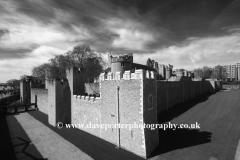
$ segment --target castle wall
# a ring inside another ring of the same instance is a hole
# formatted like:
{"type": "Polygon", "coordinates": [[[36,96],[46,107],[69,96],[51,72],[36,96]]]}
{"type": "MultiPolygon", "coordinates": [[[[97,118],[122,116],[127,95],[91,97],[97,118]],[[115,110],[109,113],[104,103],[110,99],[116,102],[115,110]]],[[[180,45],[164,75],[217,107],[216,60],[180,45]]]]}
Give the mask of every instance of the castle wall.
{"type": "MultiPolygon", "coordinates": [[[[72,122],[70,123],[77,124],[82,124],[86,126],[90,124],[98,124],[99,126],[101,119],[101,115],[100,108],[101,102],[99,98],[93,99],[93,97],[90,98],[89,96],[79,96],[76,95],[72,96],[72,122]]],[[[81,128],[81,130],[83,130],[89,133],[98,137],[101,137],[100,132],[100,128],[92,128],[94,129],[88,128],[81,128]]]]}
{"type": "Polygon", "coordinates": [[[62,122],[63,124],[70,123],[71,123],[71,93],[68,81],[66,80],[62,81],[58,80],[60,81],[56,81],[56,118],[57,122],[62,122]]]}
{"type": "Polygon", "coordinates": [[[122,72],[122,73],[127,70],[131,70],[131,63],[127,62],[122,61],[124,62],[118,61],[116,62],[112,62],[111,65],[111,72],[114,73],[118,72],[122,72]]]}
{"type": "Polygon", "coordinates": [[[83,73],[84,75],[83,71],[76,69],[78,68],[73,68],[71,69],[67,69],[66,72],[67,77],[69,84],[72,96],[73,95],[84,95],[85,93],[84,78],[83,73]]]}
{"type": "MultiPolygon", "coordinates": [[[[109,81],[101,81],[101,98],[95,98],[87,96],[80,96],[74,95],[72,98],[72,123],[77,124],[83,124],[86,126],[91,123],[92,124],[104,124],[113,125],[118,124],[117,120],[119,119],[121,124],[126,124],[143,123],[143,109],[141,103],[141,96],[140,92],[141,88],[141,80],[113,80],[109,81]],[[119,111],[117,111],[118,105],[119,103],[119,111]],[[120,87],[118,92],[117,87],[120,87]]],[[[116,145],[120,145],[121,148],[124,148],[132,152],[136,152],[144,154],[144,149],[145,147],[142,141],[143,134],[141,129],[135,128],[131,129],[127,128],[120,128],[122,129],[114,128],[98,128],[94,129],[86,128],[81,129],[116,145]],[[117,138],[120,137],[120,139],[117,138]]]]}
{"type": "Polygon", "coordinates": [[[63,124],[67,123],[71,123],[71,93],[68,81],[66,80],[62,81],[58,80],[51,80],[49,81],[48,82],[48,116],[49,124],[53,125],[54,126],[57,124],[55,123],[62,122],[63,124]]]}
{"type": "Polygon", "coordinates": [[[161,111],[170,109],[173,106],[177,104],[185,102],[195,98],[205,93],[210,92],[215,92],[215,81],[157,81],[157,94],[158,98],[157,101],[158,109],[158,113],[162,112],[161,111]]]}
{"type": "Polygon", "coordinates": [[[0,104],[3,104],[8,103],[6,104],[13,102],[18,101],[20,97],[20,94],[14,94],[7,97],[3,98],[0,99],[0,104]]]}
{"type": "Polygon", "coordinates": [[[41,83],[43,82],[37,81],[32,81],[31,79],[30,84],[30,88],[45,88],[45,86],[41,83]]]}
{"type": "Polygon", "coordinates": [[[37,102],[37,106],[39,110],[40,111],[46,114],[48,114],[48,90],[44,89],[32,88],[31,91],[31,103],[33,103],[37,102]]]}
{"type": "Polygon", "coordinates": [[[25,81],[27,80],[21,80],[20,83],[20,99],[23,104],[30,104],[31,102],[31,88],[42,88],[44,87],[41,82],[37,81],[29,80],[25,81]]]}
{"type": "MultiPolygon", "coordinates": [[[[151,75],[146,76],[146,72],[132,73],[129,72],[129,76],[123,75],[123,79],[120,79],[120,72],[118,76],[111,76],[105,79],[105,75],[103,75],[100,84],[100,98],[95,98],[87,96],[75,95],[72,96],[72,124],[82,124],[86,126],[90,124],[108,125],[127,124],[157,124],[157,98],[156,81],[150,78],[151,75]],[[153,98],[149,103],[149,96],[153,98]]],[[[82,128],[82,130],[99,137],[107,141],[136,154],[142,157],[148,157],[158,144],[158,134],[157,130],[153,131],[149,129],[139,128],[131,128],[128,127],[124,128],[97,128],[93,129],[87,128],[82,128]]]]}
{"type": "MultiPolygon", "coordinates": [[[[143,120],[145,124],[157,124],[157,86],[156,79],[144,79],[141,87],[143,88],[142,92],[143,106],[143,120]]],[[[158,145],[159,143],[158,132],[157,128],[156,130],[151,130],[151,128],[146,128],[144,131],[145,144],[146,156],[148,157],[158,145]]]]}
{"type": "MultiPolygon", "coordinates": [[[[141,86],[141,80],[117,80],[115,81],[103,81],[101,84],[101,124],[117,124],[118,118],[120,124],[135,124],[133,123],[142,124],[143,122],[143,108],[141,102],[141,96],[140,92],[141,86]],[[119,87],[119,91],[117,90],[117,86],[119,87]],[[119,113],[117,110],[119,106],[119,113]]],[[[117,145],[119,144],[121,148],[124,148],[132,152],[137,153],[144,155],[144,150],[145,144],[142,143],[144,134],[140,128],[135,128],[130,130],[129,128],[120,128],[119,130],[115,128],[109,128],[106,130],[102,131],[101,135],[103,139],[117,145]],[[119,131],[120,136],[120,140],[117,139],[119,131]]]]}
{"type": "Polygon", "coordinates": [[[24,104],[30,103],[31,101],[31,94],[30,87],[30,83],[29,81],[21,80],[20,83],[20,101],[24,104]]]}
{"type": "Polygon", "coordinates": [[[55,83],[56,85],[56,80],[53,81],[49,80],[47,85],[48,87],[48,123],[53,126],[55,126],[57,122],[56,119],[56,87],[55,83]]]}
{"type": "Polygon", "coordinates": [[[77,124],[82,124],[85,128],[79,128],[86,132],[92,134],[142,157],[147,158],[157,146],[159,142],[158,135],[158,130],[152,130],[149,128],[129,128],[129,126],[125,128],[101,128],[101,125],[135,124],[137,125],[150,124],[157,124],[157,114],[172,107],[177,104],[185,102],[207,92],[215,92],[215,81],[193,81],[189,78],[185,77],[175,78],[179,81],[156,81],[156,76],[153,71],[149,72],[144,70],[136,70],[134,74],[129,71],[125,71],[122,77],[120,72],[116,72],[115,74],[110,73],[106,76],[103,72],[99,77],[100,83],[99,87],[100,97],[95,97],[83,96],[85,93],[84,81],[82,72],[76,69],[66,70],[67,76],[67,80],[49,80],[47,85],[49,90],[41,89],[31,89],[32,103],[37,95],[37,102],[40,111],[48,114],[48,118],[49,124],[55,126],[57,122],[77,124]],[[87,128],[90,125],[95,125],[95,128],[87,128]]]}

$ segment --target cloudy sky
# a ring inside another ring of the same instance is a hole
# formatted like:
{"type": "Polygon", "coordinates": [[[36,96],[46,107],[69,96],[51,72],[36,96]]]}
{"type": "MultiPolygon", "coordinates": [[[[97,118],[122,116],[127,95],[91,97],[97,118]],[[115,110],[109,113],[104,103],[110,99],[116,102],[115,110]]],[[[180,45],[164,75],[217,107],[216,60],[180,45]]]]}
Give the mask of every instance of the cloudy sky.
{"type": "Polygon", "coordinates": [[[172,64],[177,68],[194,69],[193,60],[197,66],[201,67],[205,65],[212,66],[219,64],[232,64],[240,61],[240,0],[100,0],[6,0],[0,0],[0,82],[4,82],[9,79],[18,78],[24,74],[30,75],[33,67],[46,62],[55,55],[62,54],[69,50],[74,46],[78,44],[88,44],[91,48],[100,53],[106,58],[110,48],[114,54],[134,53],[134,62],[145,64],[148,57],[162,64],[172,64]]]}

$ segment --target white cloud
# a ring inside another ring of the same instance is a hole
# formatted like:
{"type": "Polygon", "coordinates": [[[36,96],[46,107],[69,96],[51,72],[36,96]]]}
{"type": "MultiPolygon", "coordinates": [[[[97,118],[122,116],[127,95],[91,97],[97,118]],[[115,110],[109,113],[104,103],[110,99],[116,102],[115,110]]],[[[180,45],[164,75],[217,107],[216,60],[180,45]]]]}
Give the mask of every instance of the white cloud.
{"type": "Polygon", "coordinates": [[[135,62],[143,64],[147,64],[146,63],[147,58],[150,58],[160,63],[168,64],[172,64],[178,68],[185,68],[190,70],[194,69],[194,65],[190,58],[192,58],[198,67],[202,67],[206,65],[212,67],[219,64],[223,65],[228,64],[232,64],[240,61],[240,31],[236,29],[232,33],[222,36],[216,36],[200,38],[190,38],[185,41],[185,45],[181,46],[173,46],[161,49],[153,53],[137,54],[134,55],[135,62]]]}
{"type": "MultiPolygon", "coordinates": [[[[0,40],[1,47],[7,49],[35,49],[31,52],[27,53],[27,57],[22,59],[16,59],[0,60],[0,77],[2,82],[11,78],[18,77],[24,74],[31,74],[32,67],[46,62],[55,55],[64,53],[69,50],[75,45],[74,43],[83,41],[87,39],[92,39],[95,37],[86,29],[84,25],[77,25],[74,20],[78,15],[71,15],[71,13],[50,6],[44,3],[49,3],[51,2],[39,1],[35,1],[40,6],[50,7],[45,10],[51,10],[55,16],[53,19],[46,19],[49,21],[44,24],[29,16],[16,11],[16,7],[13,1],[0,1],[0,7],[4,6],[9,9],[4,13],[0,11],[0,17],[1,21],[0,25],[0,29],[5,29],[9,30],[8,34],[5,34],[0,40]],[[63,27],[59,24],[69,24],[68,27],[71,26],[72,30],[63,27]]],[[[240,31],[239,27],[228,29],[228,34],[220,36],[213,36],[200,38],[198,37],[190,37],[182,43],[182,46],[172,46],[160,49],[150,53],[134,53],[134,62],[137,63],[146,64],[147,59],[150,58],[162,64],[172,64],[177,68],[194,69],[194,65],[191,61],[191,57],[199,67],[206,65],[211,66],[223,63],[224,64],[239,62],[240,52],[240,31]]],[[[168,31],[161,31],[162,33],[146,30],[147,27],[139,22],[127,19],[107,18],[101,21],[106,27],[101,29],[101,33],[110,32],[117,35],[108,47],[117,48],[136,50],[142,52],[150,49],[145,47],[151,43],[162,43],[160,42],[155,42],[156,39],[164,39],[164,33],[168,31]]],[[[104,61],[107,61],[107,54],[103,54],[104,61]]],[[[99,37],[94,40],[101,41],[99,37]]]]}
{"type": "Polygon", "coordinates": [[[1,74],[0,82],[4,82],[10,79],[15,78],[19,78],[22,74],[31,75],[31,72],[32,68],[43,63],[48,62],[49,59],[54,57],[56,55],[60,55],[67,51],[56,48],[48,46],[42,46],[29,53],[28,54],[30,55],[25,58],[21,59],[16,59],[0,60],[0,69],[1,67],[0,76],[1,74]]]}
{"type": "MultiPolygon", "coordinates": [[[[10,9],[4,12],[0,13],[0,17],[1,21],[0,25],[0,29],[8,30],[7,34],[3,35],[0,40],[0,47],[4,49],[16,50],[21,49],[29,49],[34,51],[25,53],[25,57],[21,59],[4,59],[0,60],[0,82],[4,82],[9,79],[18,78],[24,74],[30,75],[33,67],[41,64],[46,62],[55,55],[62,54],[71,49],[77,43],[74,41],[81,41],[90,36],[86,29],[81,26],[77,26],[70,23],[71,19],[73,18],[71,14],[65,12],[59,9],[54,8],[50,8],[57,18],[51,19],[50,23],[44,24],[37,20],[27,15],[20,12],[16,11],[16,7],[14,1],[0,1],[0,6],[6,6],[10,9]],[[59,23],[69,22],[74,30],[68,30],[62,27],[59,23]]],[[[41,6],[47,6],[49,5],[43,4],[38,5],[41,6]]],[[[42,2],[38,1],[41,3],[46,3],[42,2]]]]}
{"type": "Polygon", "coordinates": [[[131,20],[125,19],[124,20],[120,19],[113,18],[105,21],[106,28],[113,33],[118,35],[119,37],[114,38],[112,44],[112,46],[118,48],[122,48],[134,50],[145,50],[146,45],[154,41],[156,37],[155,36],[152,32],[145,30],[144,31],[145,27],[143,24],[135,22],[131,20]]]}
{"type": "Polygon", "coordinates": [[[151,42],[155,40],[154,39],[152,35],[148,33],[139,31],[138,30],[133,30],[124,28],[113,30],[120,36],[114,40],[112,44],[114,47],[125,48],[137,50],[143,50],[146,44],[151,42]]]}
{"type": "MultiPolygon", "coordinates": [[[[20,48],[23,49],[31,49],[37,46],[46,45],[52,45],[57,46],[61,48],[64,44],[71,43],[75,41],[80,41],[88,38],[92,36],[88,32],[84,27],[71,24],[71,20],[75,17],[65,11],[59,9],[53,8],[47,8],[54,13],[56,19],[49,19],[49,23],[43,23],[27,15],[20,12],[16,11],[16,7],[14,3],[4,1],[4,3],[0,3],[0,5],[4,6],[8,6],[12,10],[7,13],[1,13],[0,16],[1,21],[0,25],[0,29],[7,29],[9,32],[3,36],[0,40],[1,48],[16,49],[20,48]],[[62,27],[60,23],[67,23],[73,27],[73,30],[68,30],[62,27]]],[[[46,4],[39,4],[39,6],[49,6],[46,4]]],[[[38,3],[37,1],[33,3],[38,3]]],[[[40,2],[43,3],[45,2],[40,2]]]]}

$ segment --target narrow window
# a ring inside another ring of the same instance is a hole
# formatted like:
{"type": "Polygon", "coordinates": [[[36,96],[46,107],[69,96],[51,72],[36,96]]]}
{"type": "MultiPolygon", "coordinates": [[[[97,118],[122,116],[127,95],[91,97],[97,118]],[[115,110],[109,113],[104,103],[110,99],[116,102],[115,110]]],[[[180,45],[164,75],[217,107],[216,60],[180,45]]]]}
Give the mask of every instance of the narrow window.
{"type": "Polygon", "coordinates": [[[121,66],[124,66],[124,62],[121,62],[121,66]]]}
{"type": "Polygon", "coordinates": [[[153,109],[153,97],[151,93],[148,98],[148,110],[149,110],[153,109]]]}

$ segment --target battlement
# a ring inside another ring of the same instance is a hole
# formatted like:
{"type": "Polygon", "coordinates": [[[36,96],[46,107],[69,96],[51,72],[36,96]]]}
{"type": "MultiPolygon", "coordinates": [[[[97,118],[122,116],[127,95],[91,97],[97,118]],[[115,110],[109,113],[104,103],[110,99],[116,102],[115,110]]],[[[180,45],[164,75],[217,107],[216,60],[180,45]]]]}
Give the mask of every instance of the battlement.
{"type": "Polygon", "coordinates": [[[108,55],[109,61],[109,65],[110,63],[119,62],[126,62],[133,63],[133,56],[130,52],[129,54],[127,54],[120,56],[113,57],[112,55],[108,55]]]}
{"type": "Polygon", "coordinates": [[[89,96],[77,95],[73,95],[73,96],[76,100],[80,100],[92,102],[95,102],[100,100],[100,97],[89,96]]]}
{"type": "Polygon", "coordinates": [[[37,83],[38,81],[40,83],[42,81],[37,78],[32,76],[27,76],[22,79],[20,80],[23,82],[28,82],[29,81],[37,83]]]}
{"type": "Polygon", "coordinates": [[[68,83],[68,80],[66,79],[49,79],[46,81],[50,84],[52,84],[56,81],[57,82],[61,82],[63,84],[64,83],[68,83]]]}
{"type": "Polygon", "coordinates": [[[156,74],[152,71],[145,70],[139,69],[140,70],[135,70],[134,74],[133,72],[132,74],[130,70],[129,72],[129,70],[124,72],[125,73],[120,72],[116,72],[115,74],[111,72],[107,73],[108,74],[104,73],[101,73],[99,77],[100,83],[101,81],[110,80],[123,80],[140,79],[156,79],[156,74]]]}

